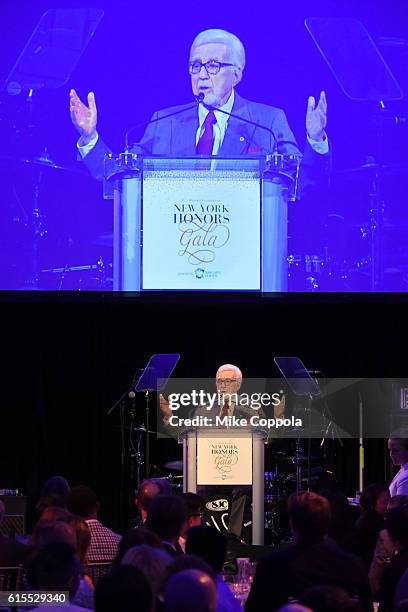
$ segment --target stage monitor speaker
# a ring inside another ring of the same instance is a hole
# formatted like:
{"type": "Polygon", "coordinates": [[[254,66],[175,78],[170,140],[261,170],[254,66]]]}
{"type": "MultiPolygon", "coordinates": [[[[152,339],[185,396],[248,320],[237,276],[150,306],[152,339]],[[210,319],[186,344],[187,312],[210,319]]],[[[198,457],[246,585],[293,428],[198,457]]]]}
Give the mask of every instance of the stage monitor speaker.
{"type": "Polygon", "coordinates": [[[0,525],[0,533],[9,537],[15,537],[16,534],[26,535],[26,529],[27,499],[25,496],[17,495],[0,495],[0,500],[3,501],[5,508],[5,515],[0,525]]]}

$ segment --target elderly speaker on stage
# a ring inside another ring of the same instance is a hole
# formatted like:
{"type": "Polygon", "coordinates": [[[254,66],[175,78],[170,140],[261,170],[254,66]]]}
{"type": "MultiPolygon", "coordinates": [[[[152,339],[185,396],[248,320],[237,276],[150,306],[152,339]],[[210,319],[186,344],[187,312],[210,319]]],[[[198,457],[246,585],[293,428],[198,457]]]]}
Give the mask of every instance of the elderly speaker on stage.
{"type": "MultiPolygon", "coordinates": [[[[298,146],[282,109],[250,101],[241,97],[235,89],[243,77],[246,59],[244,45],[234,34],[220,29],[209,29],[198,34],[191,45],[188,67],[193,94],[198,104],[172,107],[156,112],[148,124],[139,143],[133,147],[132,151],[148,155],[184,156],[207,155],[237,156],[242,155],[265,155],[270,153],[293,154],[299,155],[298,146]]],[[[303,187],[327,173],[329,166],[328,142],[325,134],[327,106],[325,94],[322,90],[318,102],[310,95],[307,104],[306,121],[307,141],[300,170],[300,182],[303,187]]],[[[80,134],[78,145],[79,152],[90,172],[98,179],[103,178],[103,156],[110,151],[97,131],[97,111],[94,92],[90,92],[87,99],[88,105],[84,104],[75,91],[70,90],[70,109],[72,121],[80,134]]]]}
{"type": "MultiPolygon", "coordinates": [[[[190,418],[201,417],[211,419],[214,425],[216,416],[223,420],[227,417],[231,417],[244,418],[248,419],[256,413],[260,418],[265,418],[265,414],[262,407],[258,408],[255,413],[253,408],[246,402],[241,402],[239,392],[241,388],[243,378],[241,370],[236,366],[232,364],[224,364],[217,369],[215,380],[218,398],[222,399],[221,403],[217,401],[212,406],[206,405],[199,406],[190,412],[190,418]]],[[[173,414],[169,401],[161,394],[159,404],[163,417],[163,422],[167,426],[173,414]]],[[[277,398],[273,405],[274,417],[279,418],[284,417],[285,405],[285,399],[283,396],[281,399],[277,398]]],[[[173,436],[183,428],[174,427],[169,429],[173,429],[173,436]]]]}

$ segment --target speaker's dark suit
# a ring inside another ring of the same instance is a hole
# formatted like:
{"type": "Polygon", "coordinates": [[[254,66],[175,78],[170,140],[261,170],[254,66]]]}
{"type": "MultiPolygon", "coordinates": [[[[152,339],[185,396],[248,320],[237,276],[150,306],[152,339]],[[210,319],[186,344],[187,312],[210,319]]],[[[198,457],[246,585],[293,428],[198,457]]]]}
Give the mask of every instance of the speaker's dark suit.
{"type": "MultiPolygon", "coordinates": [[[[289,126],[284,111],[278,108],[246,100],[236,93],[232,113],[240,116],[243,120],[231,117],[229,119],[224,139],[218,152],[218,156],[263,155],[275,152],[282,154],[300,154],[295,138],[289,126]],[[272,129],[273,135],[264,129],[246,124],[244,118],[272,129]]],[[[189,105],[170,107],[157,112],[153,115],[152,120],[186,108],[186,111],[148,125],[144,134],[134,151],[147,155],[182,156],[194,156],[196,152],[196,134],[199,126],[198,109],[189,105]]],[[[324,178],[329,173],[330,155],[317,154],[307,142],[306,144],[300,170],[300,181],[301,189],[324,178]]],[[[103,158],[110,150],[100,137],[95,146],[84,158],[84,162],[94,177],[100,180],[103,178],[103,158]]]]}

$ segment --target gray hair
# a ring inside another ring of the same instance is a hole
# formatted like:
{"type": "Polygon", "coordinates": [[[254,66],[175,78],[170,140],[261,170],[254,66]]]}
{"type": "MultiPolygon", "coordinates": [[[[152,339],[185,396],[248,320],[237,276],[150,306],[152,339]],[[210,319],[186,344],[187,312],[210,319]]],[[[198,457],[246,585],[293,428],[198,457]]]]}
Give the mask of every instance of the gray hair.
{"type": "Polygon", "coordinates": [[[195,38],[191,46],[190,55],[193,49],[201,45],[213,43],[218,43],[225,44],[231,52],[231,60],[238,69],[242,72],[245,66],[245,49],[239,38],[235,35],[225,30],[219,29],[208,29],[199,33],[195,38]]]}
{"type": "Polygon", "coordinates": [[[242,373],[240,369],[236,366],[232,364],[224,364],[218,368],[216,375],[217,375],[221,372],[228,370],[230,370],[234,371],[238,379],[242,380],[242,373]]]}
{"type": "Polygon", "coordinates": [[[154,595],[159,594],[166,568],[171,563],[171,557],[166,551],[146,545],[136,545],[129,549],[122,558],[121,565],[130,565],[135,567],[141,571],[149,583],[154,595]]]}

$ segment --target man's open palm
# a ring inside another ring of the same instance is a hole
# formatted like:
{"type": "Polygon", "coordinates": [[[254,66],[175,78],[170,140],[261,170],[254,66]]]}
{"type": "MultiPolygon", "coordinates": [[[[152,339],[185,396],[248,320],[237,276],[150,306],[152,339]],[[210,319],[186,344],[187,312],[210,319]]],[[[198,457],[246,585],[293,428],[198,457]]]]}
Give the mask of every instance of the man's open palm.
{"type": "Polygon", "coordinates": [[[94,93],[90,92],[87,97],[88,107],[84,104],[76,93],[74,89],[70,89],[70,109],[71,119],[74,125],[80,134],[84,144],[92,139],[96,134],[97,116],[97,112],[94,93]]]}

